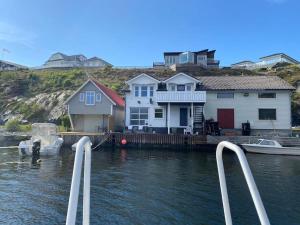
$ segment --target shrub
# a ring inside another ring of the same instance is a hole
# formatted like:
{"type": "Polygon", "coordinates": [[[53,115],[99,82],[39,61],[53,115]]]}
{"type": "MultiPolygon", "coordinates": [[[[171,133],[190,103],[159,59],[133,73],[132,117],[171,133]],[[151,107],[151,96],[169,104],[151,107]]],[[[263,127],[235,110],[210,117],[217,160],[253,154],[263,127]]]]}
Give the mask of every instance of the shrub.
{"type": "Polygon", "coordinates": [[[21,131],[21,129],[20,122],[16,119],[15,119],[8,121],[6,124],[6,130],[10,132],[14,132],[21,131]]]}

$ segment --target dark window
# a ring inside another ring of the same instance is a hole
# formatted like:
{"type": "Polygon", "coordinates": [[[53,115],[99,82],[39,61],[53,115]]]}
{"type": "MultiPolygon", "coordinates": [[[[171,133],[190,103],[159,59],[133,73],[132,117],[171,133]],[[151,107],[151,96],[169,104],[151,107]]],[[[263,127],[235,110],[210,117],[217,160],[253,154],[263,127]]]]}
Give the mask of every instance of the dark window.
{"type": "Polygon", "coordinates": [[[163,118],[163,109],[159,108],[157,109],[155,109],[155,118],[163,118]]]}
{"type": "Polygon", "coordinates": [[[276,93],[258,93],[258,97],[261,98],[276,98],[276,93]]]}
{"type": "Polygon", "coordinates": [[[138,97],[139,95],[139,86],[135,86],[135,96],[138,97]]]}
{"type": "Polygon", "coordinates": [[[259,120],[276,120],[276,109],[259,109],[259,120]]]}
{"type": "Polygon", "coordinates": [[[185,91],[185,85],[177,85],[177,91],[185,91]]]}
{"type": "Polygon", "coordinates": [[[152,97],[153,96],[154,88],[153,86],[150,86],[150,96],[152,97]]]}
{"type": "Polygon", "coordinates": [[[221,93],[217,93],[217,98],[234,98],[234,93],[232,92],[219,92],[221,93]]]}

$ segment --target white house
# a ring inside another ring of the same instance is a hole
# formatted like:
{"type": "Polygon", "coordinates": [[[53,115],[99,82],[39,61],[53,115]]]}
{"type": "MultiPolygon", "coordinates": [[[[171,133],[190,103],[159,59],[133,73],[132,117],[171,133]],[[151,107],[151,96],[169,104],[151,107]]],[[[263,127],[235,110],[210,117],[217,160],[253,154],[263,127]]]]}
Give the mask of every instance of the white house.
{"type": "Polygon", "coordinates": [[[274,76],[210,76],[195,78],[184,73],[180,73],[163,80],[155,76],[151,76],[146,74],[141,74],[126,82],[130,88],[126,94],[125,125],[130,130],[134,129],[152,132],[175,133],[189,132],[193,133],[202,131],[204,119],[212,119],[219,122],[220,127],[224,129],[241,129],[242,123],[249,121],[253,131],[278,130],[289,131],[291,127],[291,91],[295,89],[286,82],[278,77],[274,76]]]}
{"type": "Polygon", "coordinates": [[[202,117],[203,106],[206,101],[206,92],[197,88],[200,82],[199,80],[183,73],[179,73],[163,81],[146,74],[142,74],[126,82],[129,86],[129,90],[126,94],[126,113],[125,124],[130,130],[136,127],[136,129],[147,129],[154,132],[170,133],[197,130],[197,129],[201,130],[203,115],[202,117]]]}

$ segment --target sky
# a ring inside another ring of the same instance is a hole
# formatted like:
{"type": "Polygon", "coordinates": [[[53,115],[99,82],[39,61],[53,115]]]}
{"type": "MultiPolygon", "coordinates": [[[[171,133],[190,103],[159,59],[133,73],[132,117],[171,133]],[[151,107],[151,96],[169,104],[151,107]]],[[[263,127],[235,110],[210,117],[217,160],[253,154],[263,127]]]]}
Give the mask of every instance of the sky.
{"type": "Polygon", "coordinates": [[[300,0],[170,0],[25,0],[0,0],[0,59],[10,61],[29,66],[41,66],[54,52],[61,52],[67,54],[83,54],[89,57],[97,56],[116,66],[151,66],[153,62],[163,61],[163,51],[196,51],[204,49],[216,49],[215,58],[220,60],[223,67],[239,61],[246,60],[258,61],[259,57],[279,52],[283,52],[300,61],[300,0]]]}

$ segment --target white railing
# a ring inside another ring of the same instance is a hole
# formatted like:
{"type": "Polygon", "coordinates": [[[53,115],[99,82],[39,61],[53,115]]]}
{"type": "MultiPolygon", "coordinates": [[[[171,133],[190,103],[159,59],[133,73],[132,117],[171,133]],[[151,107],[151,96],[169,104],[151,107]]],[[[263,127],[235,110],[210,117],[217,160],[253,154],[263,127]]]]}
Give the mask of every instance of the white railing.
{"type": "Polygon", "coordinates": [[[80,186],[81,172],[83,158],[83,154],[85,151],[84,171],[84,175],[83,198],[83,225],[89,225],[90,213],[90,185],[91,163],[91,142],[88,136],[83,136],[77,144],[73,171],[71,187],[67,214],[66,225],[74,225],[76,221],[77,208],[78,202],[79,190],[80,186]]]}
{"type": "Polygon", "coordinates": [[[204,91],[161,91],[157,91],[156,94],[156,101],[159,102],[202,102],[206,102],[206,92],[204,91]]]}
{"type": "Polygon", "coordinates": [[[226,181],[223,162],[222,156],[223,150],[225,147],[235,152],[237,155],[242,168],[248,186],[255,206],[257,212],[261,223],[261,225],[270,225],[270,223],[267,215],[262,201],[254,180],[246,158],[244,153],[241,148],[236,145],[226,141],[223,141],[218,144],[216,154],[217,164],[219,176],[223,205],[226,225],[232,225],[232,221],[230,208],[227,189],[226,181]]]}

